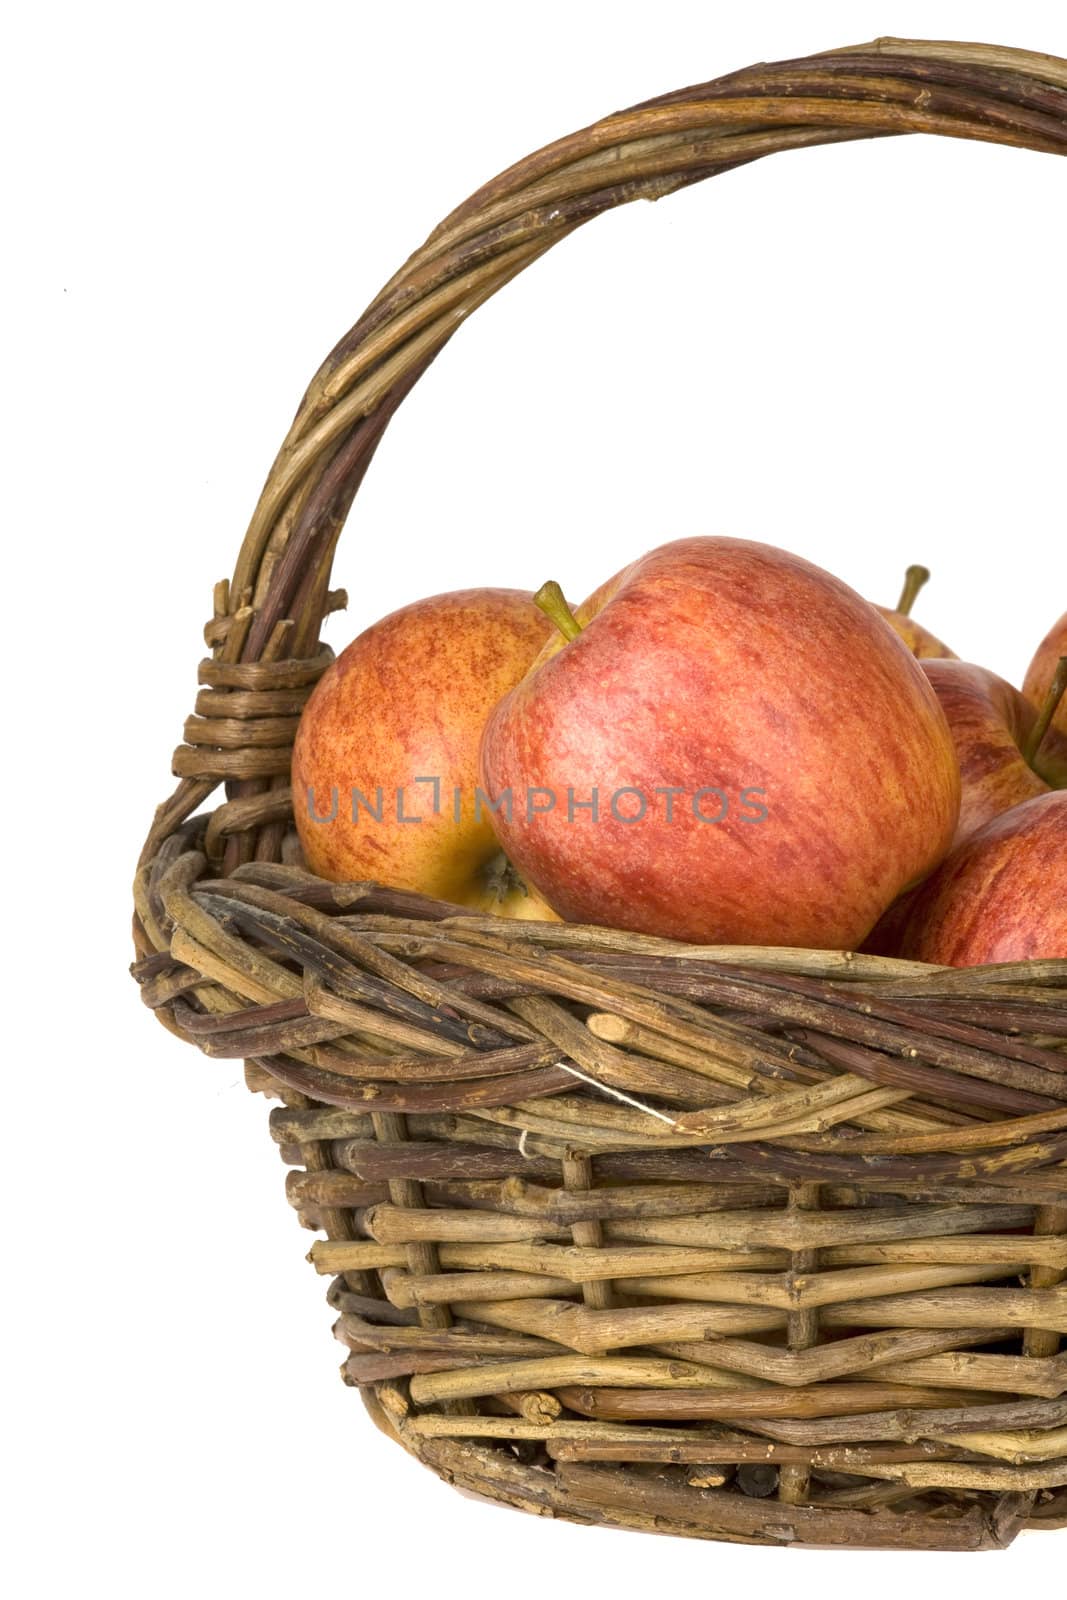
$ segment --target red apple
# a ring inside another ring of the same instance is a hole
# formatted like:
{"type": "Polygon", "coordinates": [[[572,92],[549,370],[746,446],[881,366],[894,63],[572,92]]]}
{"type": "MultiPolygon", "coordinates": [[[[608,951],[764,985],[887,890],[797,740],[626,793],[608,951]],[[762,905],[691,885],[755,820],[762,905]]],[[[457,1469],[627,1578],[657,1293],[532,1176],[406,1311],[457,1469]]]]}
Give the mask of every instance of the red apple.
{"type": "Polygon", "coordinates": [[[907,958],[943,965],[969,966],[1045,958],[1067,958],[1067,791],[1053,791],[1029,800],[994,819],[955,849],[915,898],[899,951],[907,958]]]}
{"type": "Polygon", "coordinates": [[[931,575],[925,567],[914,565],[907,569],[902,594],[896,607],[891,609],[880,606],[874,607],[904,642],[913,655],[921,659],[956,659],[955,653],[911,617],[911,608],[920,591],[931,575]]]}
{"type": "MultiPolygon", "coordinates": [[[[1044,710],[1051,694],[1056,695],[1053,687],[1061,660],[1067,656],[1067,612],[1052,627],[1039,646],[1024,679],[1023,694],[1039,715],[1044,710]]],[[[1043,742],[1034,762],[1038,770],[1055,787],[1067,787],[1067,700],[1060,687],[1060,699],[1054,708],[1049,735],[1043,742]]]]}
{"type": "Polygon", "coordinates": [[[503,859],[487,810],[477,805],[478,749],[484,721],[497,701],[519,681],[550,633],[549,625],[527,592],[502,589],[470,589],[424,599],[389,615],[366,630],[333,662],[307,702],[297,731],[292,766],[295,819],[305,857],[311,871],[334,881],[376,880],[477,908],[525,918],[554,918],[554,913],[526,887],[503,859]]]}
{"type": "MultiPolygon", "coordinates": [[[[1054,729],[1047,730],[1042,739],[1033,707],[1011,685],[988,670],[956,660],[925,660],[922,664],[944,710],[957,749],[962,779],[961,811],[953,848],[995,817],[1032,798],[1049,792],[1049,784],[1036,772],[1041,756],[1052,750],[1052,761],[1066,762],[1067,741],[1054,729]]],[[[899,898],[882,917],[863,944],[864,953],[897,956],[902,952],[904,933],[916,898],[922,892],[919,886],[899,898]]]]}
{"type": "Polygon", "coordinates": [[[954,844],[961,841],[996,816],[1030,798],[1048,792],[1049,787],[1030,765],[1025,751],[1037,717],[1030,705],[1012,685],[984,668],[957,660],[924,660],[922,666],[934,688],[947,719],[956,747],[962,779],[961,809],[954,844]]]}
{"type": "Polygon", "coordinates": [[[937,866],[950,845],[959,811],[960,773],[947,723],[923,670],[866,602],[840,581],[800,558],[766,545],[727,538],[688,538],[663,546],[624,569],[561,625],[577,637],[551,639],[524,680],[502,700],[487,725],[482,745],[482,784],[500,805],[495,825],[509,857],[563,917],[694,941],[855,948],[896,895],[937,866]]]}

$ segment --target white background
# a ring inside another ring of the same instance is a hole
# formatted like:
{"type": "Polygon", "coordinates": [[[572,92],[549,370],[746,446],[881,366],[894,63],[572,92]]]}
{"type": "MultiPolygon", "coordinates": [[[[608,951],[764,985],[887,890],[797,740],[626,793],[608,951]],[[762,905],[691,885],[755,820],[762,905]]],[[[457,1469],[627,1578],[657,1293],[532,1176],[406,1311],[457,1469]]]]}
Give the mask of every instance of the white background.
{"type": "MultiPolygon", "coordinates": [[[[202,1059],[151,1021],[128,978],[129,877],[192,700],[213,581],[228,574],[257,491],[307,378],[329,347],[436,222],[491,174],[552,139],[638,100],[746,65],[894,33],[993,40],[1067,55],[1067,18],[1055,4],[942,4],[409,4],[41,5],[7,24],[4,101],[7,658],[5,1152],[7,1456],[15,1474],[14,1593],[310,1595],[315,1591],[527,1595],[563,1588],[624,1597],[677,1587],[779,1586],[799,1595],[889,1584],[964,1582],[973,1596],[1050,1577],[1057,1535],[1024,1537],[1007,1556],[956,1558],[737,1549],[556,1525],[462,1500],[380,1436],[336,1376],[341,1353],[266,1131],[266,1105],[244,1093],[236,1065],[202,1059]]],[[[889,604],[909,560],[936,571],[917,615],[957,649],[1018,680],[1038,639],[1065,605],[1063,470],[1065,167],[1046,155],[914,138],[782,156],[665,200],[621,209],[574,235],[462,328],[394,420],[357,502],[335,571],[353,604],[326,632],[337,647],[376,616],[419,595],[469,584],[535,585],[551,574],[577,597],[643,550],[684,533],[728,531],[788,545],[889,604]]]]}

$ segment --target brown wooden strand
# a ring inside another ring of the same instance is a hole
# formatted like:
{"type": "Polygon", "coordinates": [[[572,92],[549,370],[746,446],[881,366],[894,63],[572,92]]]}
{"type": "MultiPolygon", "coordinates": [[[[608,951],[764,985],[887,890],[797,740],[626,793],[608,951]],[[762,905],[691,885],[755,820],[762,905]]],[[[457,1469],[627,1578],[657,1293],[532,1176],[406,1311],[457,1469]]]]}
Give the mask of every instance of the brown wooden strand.
{"type": "MultiPolygon", "coordinates": [[[[1034,1224],[1035,1244],[1038,1236],[1049,1236],[1067,1243],[1067,1206],[1045,1206],[1038,1209],[1034,1224]]],[[[1029,1357],[1039,1359],[1054,1356],[1060,1347],[1060,1334],[1051,1329],[1036,1327],[1027,1329],[1024,1334],[1023,1348],[1029,1357]]],[[[1036,1289],[1046,1289],[1061,1283],[1067,1275],[1067,1261],[1036,1261],[1030,1274],[1030,1285],[1036,1289]]]]}
{"type": "Polygon", "coordinates": [[[649,1479],[635,1472],[575,1463],[560,1463],[559,1478],[574,1512],[614,1525],[746,1543],[831,1545],[848,1548],[974,1550],[1002,1547],[1016,1530],[1006,1531],[995,1511],[971,1505],[953,1521],[920,1515],[910,1518],[859,1511],[796,1507],[769,1513],[761,1502],[741,1496],[692,1489],[675,1479],[649,1479]]]}

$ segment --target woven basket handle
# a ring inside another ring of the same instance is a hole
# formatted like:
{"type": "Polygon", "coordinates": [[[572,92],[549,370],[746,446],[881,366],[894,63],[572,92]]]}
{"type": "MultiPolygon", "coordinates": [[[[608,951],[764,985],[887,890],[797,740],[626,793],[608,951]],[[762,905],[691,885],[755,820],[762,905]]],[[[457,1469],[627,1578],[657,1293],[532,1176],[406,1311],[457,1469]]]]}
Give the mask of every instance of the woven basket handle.
{"type": "Polygon", "coordinates": [[[990,45],[883,39],[802,59],[755,66],[618,112],[529,156],[489,182],[441,223],[384,288],[315,374],[269,474],[229,581],[218,585],[207,639],[215,654],[200,666],[203,689],[172,765],[180,787],[159,811],[144,853],[149,856],[223,779],[228,785],[225,870],[250,857],[278,858],[291,742],[300,696],[329,659],[317,642],[322,617],[336,600],[327,591],[332,557],[343,522],[389,420],[414,383],[471,312],[546,251],[594,216],[635,199],[652,200],[780,150],[906,133],[933,133],[1067,155],[1067,61],[990,45]]]}

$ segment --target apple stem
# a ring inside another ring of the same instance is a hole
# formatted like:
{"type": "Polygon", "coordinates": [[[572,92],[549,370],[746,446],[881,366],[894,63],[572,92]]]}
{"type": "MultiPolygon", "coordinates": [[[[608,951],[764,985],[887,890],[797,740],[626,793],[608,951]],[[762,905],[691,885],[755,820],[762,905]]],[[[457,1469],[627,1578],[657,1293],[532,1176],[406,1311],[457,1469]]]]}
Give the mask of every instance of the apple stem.
{"type": "Polygon", "coordinates": [[[895,611],[904,616],[910,616],[915,601],[922,589],[930,579],[931,573],[925,566],[912,564],[907,568],[903,588],[895,611]]]}
{"type": "Polygon", "coordinates": [[[1060,658],[1044,703],[1032,729],[1024,751],[1024,756],[1028,764],[1032,765],[1039,752],[1041,746],[1067,690],[1067,655],[1060,658]]]}
{"type": "Polygon", "coordinates": [[[568,604],[558,583],[552,579],[543,584],[534,596],[534,602],[555,625],[568,642],[578,637],[582,631],[582,627],[575,617],[568,604]]]}
{"type": "Polygon", "coordinates": [[[499,850],[485,865],[482,870],[486,890],[499,902],[504,900],[513,892],[520,892],[527,897],[529,893],[527,885],[504,852],[499,850]]]}

